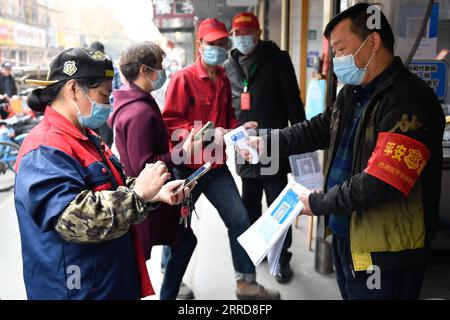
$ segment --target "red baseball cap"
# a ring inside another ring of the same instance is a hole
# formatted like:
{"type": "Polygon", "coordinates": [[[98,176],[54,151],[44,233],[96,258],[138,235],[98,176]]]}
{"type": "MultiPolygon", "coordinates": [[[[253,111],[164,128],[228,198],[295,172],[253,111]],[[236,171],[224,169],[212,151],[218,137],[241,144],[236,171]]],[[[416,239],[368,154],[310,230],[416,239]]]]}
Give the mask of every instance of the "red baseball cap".
{"type": "Polygon", "coordinates": [[[258,19],[253,13],[248,12],[244,12],[238,14],[233,18],[231,31],[234,31],[238,29],[249,29],[256,30],[260,29],[260,25],[258,19]]]}
{"type": "Polygon", "coordinates": [[[199,27],[198,32],[197,38],[200,40],[204,39],[205,41],[210,42],[216,41],[216,40],[229,37],[229,33],[226,28],[225,24],[214,18],[210,18],[203,21],[202,22],[199,27]]]}

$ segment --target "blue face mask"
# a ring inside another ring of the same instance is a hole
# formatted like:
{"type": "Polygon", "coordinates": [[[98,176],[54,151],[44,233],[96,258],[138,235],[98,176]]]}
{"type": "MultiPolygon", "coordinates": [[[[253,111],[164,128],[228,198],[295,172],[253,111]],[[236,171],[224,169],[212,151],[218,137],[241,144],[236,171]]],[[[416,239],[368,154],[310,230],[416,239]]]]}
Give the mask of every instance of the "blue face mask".
{"type": "Polygon", "coordinates": [[[108,104],[103,104],[97,103],[92,101],[83,89],[84,96],[85,95],[91,103],[91,114],[88,116],[84,116],[80,111],[77,104],[73,101],[74,104],[77,110],[77,116],[79,124],[84,128],[97,129],[103,125],[107,120],[109,116],[112,109],[112,106],[108,104]]]}
{"type": "Polygon", "coordinates": [[[223,48],[218,46],[214,46],[204,45],[203,48],[203,53],[202,55],[205,63],[211,66],[216,66],[222,64],[227,58],[228,57],[227,50],[223,48]]]}
{"type": "Polygon", "coordinates": [[[179,68],[177,65],[172,65],[171,67],[170,65],[169,71],[173,73],[173,72],[177,72],[179,68]]]}
{"type": "Polygon", "coordinates": [[[254,49],[256,45],[254,42],[254,36],[252,35],[246,35],[244,36],[234,36],[233,39],[233,44],[236,49],[241,53],[244,55],[251,53],[254,49]]]}
{"type": "Polygon", "coordinates": [[[351,85],[361,85],[364,79],[367,69],[373,58],[373,53],[365,68],[361,69],[357,67],[355,61],[355,57],[364,46],[368,39],[368,37],[354,55],[352,54],[340,57],[333,58],[334,71],[339,80],[346,84],[351,85]]]}
{"type": "Polygon", "coordinates": [[[145,66],[148,68],[156,72],[157,72],[158,76],[156,80],[148,80],[151,82],[152,90],[153,91],[155,91],[161,88],[165,83],[167,79],[167,77],[166,70],[162,69],[158,70],[156,70],[148,66],[145,66]]]}

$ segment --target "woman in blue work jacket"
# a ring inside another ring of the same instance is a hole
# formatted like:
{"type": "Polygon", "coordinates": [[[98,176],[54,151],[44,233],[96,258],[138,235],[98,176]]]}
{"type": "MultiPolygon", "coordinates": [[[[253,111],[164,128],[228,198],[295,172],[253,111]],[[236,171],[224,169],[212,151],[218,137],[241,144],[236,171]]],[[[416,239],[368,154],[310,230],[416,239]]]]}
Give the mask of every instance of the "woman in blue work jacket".
{"type": "Polygon", "coordinates": [[[93,130],[104,124],[112,108],[108,104],[114,73],[112,62],[104,55],[96,50],[84,48],[73,48],[60,53],[51,63],[47,81],[28,81],[42,87],[29,94],[28,103],[33,110],[45,112],[45,119],[30,132],[22,145],[16,165],[17,175],[15,190],[15,203],[20,229],[23,260],[23,273],[28,299],[135,299],[154,294],[148,274],[142,250],[134,230],[134,225],[142,221],[150,210],[154,209],[160,201],[173,205],[179,203],[190,193],[189,188],[174,194],[181,181],[166,182],[171,178],[166,167],[161,161],[146,167],[137,178],[131,179],[124,176],[121,164],[101,139],[93,130]]]}

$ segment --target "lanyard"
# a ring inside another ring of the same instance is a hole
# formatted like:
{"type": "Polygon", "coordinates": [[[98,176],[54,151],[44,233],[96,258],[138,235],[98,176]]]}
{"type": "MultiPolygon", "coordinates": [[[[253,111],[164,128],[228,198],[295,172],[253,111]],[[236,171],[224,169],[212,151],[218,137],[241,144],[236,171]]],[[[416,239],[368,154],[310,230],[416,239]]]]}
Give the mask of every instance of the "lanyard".
{"type": "MultiPolygon", "coordinates": [[[[245,78],[245,74],[244,73],[243,85],[244,93],[247,93],[249,85],[249,83],[248,79],[245,78]]],[[[255,73],[257,66],[256,62],[251,68],[250,71],[250,77],[254,77],[253,76],[255,73]]]]}

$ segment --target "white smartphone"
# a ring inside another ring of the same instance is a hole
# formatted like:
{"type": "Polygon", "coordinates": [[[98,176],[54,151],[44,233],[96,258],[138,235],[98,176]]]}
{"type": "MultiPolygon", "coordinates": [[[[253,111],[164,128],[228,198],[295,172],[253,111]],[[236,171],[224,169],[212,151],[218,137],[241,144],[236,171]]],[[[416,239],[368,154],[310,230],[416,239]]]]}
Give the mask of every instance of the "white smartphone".
{"type": "Polygon", "coordinates": [[[185,188],[189,188],[190,187],[203,176],[212,168],[211,162],[207,162],[207,163],[197,170],[187,178],[181,186],[174,191],[175,195],[177,193],[185,188]]]}
{"type": "Polygon", "coordinates": [[[208,121],[196,134],[195,133],[194,140],[198,140],[198,139],[202,138],[203,134],[207,131],[206,130],[213,128],[214,124],[212,121],[208,121]]]}

